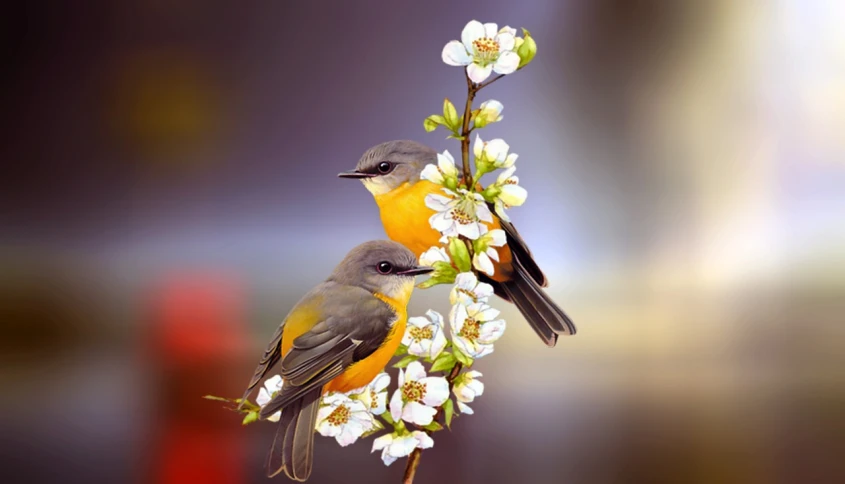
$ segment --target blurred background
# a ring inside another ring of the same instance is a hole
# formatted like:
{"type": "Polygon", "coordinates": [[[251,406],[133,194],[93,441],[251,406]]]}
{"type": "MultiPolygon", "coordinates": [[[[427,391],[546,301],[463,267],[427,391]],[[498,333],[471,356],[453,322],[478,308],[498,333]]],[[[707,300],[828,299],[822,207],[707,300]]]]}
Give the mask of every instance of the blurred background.
{"type": "MultiPolygon", "coordinates": [[[[384,236],[372,198],[359,184],[334,178],[374,143],[409,138],[457,153],[457,142],[422,131],[422,118],[439,110],[445,95],[460,103],[466,91],[462,73],[441,63],[440,50],[471,18],[530,29],[540,48],[530,67],[485,89],[478,100],[496,98],[505,104],[504,121],[484,130],[486,137],[504,137],[520,156],[519,176],[530,194],[527,205],[510,213],[552,281],[549,291],[578,324],[579,334],[545,349],[512,307],[504,307],[510,326],[493,355],[478,362],[487,387],[474,416],[457,418],[454,432],[438,434],[435,449],[424,452],[417,482],[506,483],[820,483],[845,481],[845,29],[845,2],[809,0],[733,1],[575,0],[456,2],[207,2],[189,1],[23,3],[4,14],[10,70],[4,77],[3,169],[0,178],[0,465],[6,482],[263,483],[263,460],[272,437],[273,425],[240,426],[240,417],[201,395],[239,396],[274,329],[302,294],[322,279],[353,245],[384,236]]],[[[399,482],[404,462],[385,468],[367,440],[342,450],[332,439],[317,438],[313,482],[399,482]]],[[[416,293],[410,312],[447,311],[444,287],[416,293]]]]}

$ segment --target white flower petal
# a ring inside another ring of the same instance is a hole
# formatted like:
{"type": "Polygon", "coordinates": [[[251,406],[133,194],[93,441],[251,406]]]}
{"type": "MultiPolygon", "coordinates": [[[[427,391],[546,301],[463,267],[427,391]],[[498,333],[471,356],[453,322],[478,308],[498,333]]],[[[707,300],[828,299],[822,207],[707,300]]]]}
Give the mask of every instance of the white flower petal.
{"type": "Polygon", "coordinates": [[[441,405],[445,402],[449,395],[449,388],[448,381],[443,377],[426,377],[419,381],[427,387],[423,401],[426,405],[434,407],[441,405]]]}
{"type": "Polygon", "coordinates": [[[527,191],[522,187],[518,185],[507,184],[501,187],[501,191],[498,196],[503,202],[509,206],[521,206],[525,201],[527,197],[527,191]]]}
{"type": "Polygon", "coordinates": [[[275,375],[265,380],[264,386],[271,394],[281,389],[283,382],[283,378],[279,375],[275,375]]]}
{"type": "Polygon", "coordinates": [[[372,407],[372,413],[375,415],[379,415],[383,414],[386,410],[387,396],[387,392],[385,391],[377,394],[375,401],[375,406],[372,407]]]}
{"type": "Polygon", "coordinates": [[[472,263],[475,268],[480,271],[492,276],[494,273],[494,267],[489,257],[485,252],[481,252],[473,255],[472,263]]]}
{"type": "Polygon", "coordinates": [[[421,379],[426,377],[426,373],[424,368],[422,364],[418,361],[413,361],[409,363],[405,369],[405,381],[417,381],[421,379]]]}
{"type": "Polygon", "coordinates": [[[393,440],[388,448],[387,448],[390,455],[396,457],[406,457],[416,448],[419,441],[411,435],[405,435],[407,436],[398,437],[393,440]]]}
{"type": "Polygon", "coordinates": [[[484,31],[484,36],[491,39],[495,39],[499,29],[497,23],[483,23],[484,31]]]}
{"type": "Polygon", "coordinates": [[[435,332],[435,334],[431,344],[429,356],[431,360],[435,360],[445,348],[447,343],[442,327],[435,332]]]}
{"type": "Polygon", "coordinates": [[[271,422],[277,422],[280,420],[281,412],[282,411],[278,411],[272,415],[265,419],[271,422]]]}
{"type": "Polygon", "coordinates": [[[393,434],[387,434],[379,437],[374,440],[371,451],[372,452],[383,449],[390,445],[394,438],[393,434]]]}
{"type": "Polygon", "coordinates": [[[515,37],[512,33],[508,32],[504,32],[500,31],[494,39],[499,43],[499,52],[512,51],[515,43],[515,37]]]}
{"type": "Polygon", "coordinates": [[[337,443],[343,447],[347,446],[355,442],[364,432],[364,428],[358,424],[354,423],[352,420],[342,426],[342,431],[336,437],[337,443]]]}
{"type": "Polygon", "coordinates": [[[515,37],[517,33],[516,29],[509,26],[505,26],[500,29],[499,33],[507,33],[515,37]]]}
{"type": "Polygon", "coordinates": [[[480,235],[480,228],[478,222],[472,222],[467,224],[457,223],[457,232],[462,235],[472,240],[477,239],[480,235]]]}
{"type": "Polygon", "coordinates": [[[402,419],[406,421],[421,426],[429,425],[433,420],[433,418],[436,413],[436,409],[413,401],[406,404],[402,412],[402,419]]]}
{"type": "Polygon", "coordinates": [[[420,264],[427,266],[433,266],[435,262],[450,262],[449,256],[445,249],[441,247],[431,247],[430,249],[420,255],[420,264]]]}
{"type": "Polygon", "coordinates": [[[432,215],[429,219],[429,223],[432,228],[440,232],[444,233],[453,227],[455,223],[448,212],[439,212],[432,215]]]}
{"type": "Polygon", "coordinates": [[[483,202],[477,205],[477,209],[476,216],[482,221],[489,222],[493,221],[491,213],[485,202],[483,202]]]}
{"type": "Polygon", "coordinates": [[[421,449],[427,449],[433,447],[434,443],[433,439],[429,435],[424,432],[420,431],[413,431],[412,436],[418,440],[417,446],[421,449]]]}
{"type": "Polygon", "coordinates": [[[505,209],[504,204],[500,198],[497,198],[495,202],[495,209],[498,216],[504,221],[508,222],[511,220],[507,214],[505,209]]]}
{"type": "Polygon", "coordinates": [[[440,171],[436,166],[432,164],[428,164],[423,169],[420,174],[420,178],[426,180],[430,181],[437,184],[443,184],[444,178],[440,171]]]}
{"type": "Polygon", "coordinates": [[[468,309],[468,314],[472,315],[477,321],[490,321],[496,318],[501,312],[497,309],[484,303],[476,303],[478,304],[471,305],[468,309]]]}
{"type": "Polygon", "coordinates": [[[472,62],[472,58],[463,44],[456,40],[454,40],[447,43],[444,47],[441,54],[443,62],[451,66],[463,66],[472,62]]]}
{"type": "Polygon", "coordinates": [[[489,258],[498,262],[500,259],[499,260],[499,255],[496,249],[492,247],[489,247],[485,252],[485,253],[489,258]]]}
{"type": "Polygon", "coordinates": [[[475,20],[470,20],[466,25],[462,31],[461,40],[466,49],[467,52],[473,52],[473,47],[472,42],[484,36],[485,32],[484,26],[479,22],[475,20]]]}
{"type": "Polygon", "coordinates": [[[385,448],[382,453],[382,459],[385,465],[388,466],[394,462],[399,458],[391,456],[385,448]]]}
{"type": "Polygon", "coordinates": [[[475,63],[472,63],[467,66],[467,74],[471,80],[473,82],[477,84],[482,82],[488,78],[492,72],[493,66],[489,64],[483,67],[475,63]]]}
{"type": "Polygon", "coordinates": [[[272,400],[270,393],[263,387],[259,389],[259,392],[256,398],[256,403],[261,407],[263,407],[272,400]]]}
{"type": "Polygon", "coordinates": [[[442,195],[434,194],[428,194],[425,198],[425,203],[427,207],[435,211],[440,212],[451,209],[449,203],[453,200],[442,195]]]}
{"type": "Polygon", "coordinates": [[[479,335],[477,339],[477,342],[484,345],[491,344],[498,340],[503,334],[506,328],[506,322],[502,319],[486,322],[479,329],[479,335]]]}
{"type": "Polygon", "coordinates": [[[431,323],[442,329],[445,325],[442,315],[438,312],[433,310],[426,310],[426,316],[433,322],[431,323]]]}
{"type": "Polygon", "coordinates": [[[498,74],[510,74],[516,71],[520,61],[519,55],[511,51],[506,51],[501,53],[496,61],[491,68],[498,74]]]}
{"type": "Polygon", "coordinates": [[[446,150],[441,154],[437,154],[438,162],[438,167],[445,175],[450,176],[455,176],[458,174],[454,159],[450,153],[446,150]]]}
{"type": "Polygon", "coordinates": [[[505,231],[501,229],[493,229],[486,234],[489,238],[488,244],[496,247],[500,247],[505,245],[507,241],[507,237],[505,231]]]}
{"type": "Polygon", "coordinates": [[[500,166],[502,168],[506,168],[514,166],[515,163],[518,158],[518,154],[512,153],[507,156],[505,160],[500,166]]]}
{"type": "Polygon", "coordinates": [[[394,421],[398,421],[401,417],[403,409],[402,395],[400,389],[397,389],[393,394],[390,401],[390,410],[391,416],[394,421]]]}
{"type": "Polygon", "coordinates": [[[509,151],[509,145],[502,139],[499,138],[488,141],[485,147],[485,154],[487,155],[488,159],[500,162],[504,161],[509,151]]]}
{"type": "Polygon", "coordinates": [[[462,402],[458,401],[457,404],[459,410],[461,414],[472,415],[474,412],[470,407],[462,402]]]}

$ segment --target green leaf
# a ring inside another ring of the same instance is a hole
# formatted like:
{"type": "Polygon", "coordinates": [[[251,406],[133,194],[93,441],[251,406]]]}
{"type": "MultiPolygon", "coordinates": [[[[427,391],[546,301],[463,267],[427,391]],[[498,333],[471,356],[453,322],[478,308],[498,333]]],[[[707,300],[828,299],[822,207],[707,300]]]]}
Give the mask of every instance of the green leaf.
{"type": "Polygon", "coordinates": [[[400,346],[399,346],[394,354],[394,356],[401,356],[406,354],[407,352],[408,347],[404,344],[400,344],[400,346]]]}
{"type": "Polygon", "coordinates": [[[454,349],[454,353],[455,357],[464,367],[468,368],[472,365],[473,361],[470,357],[466,355],[456,346],[454,349]]]}
{"type": "Polygon", "coordinates": [[[405,368],[409,364],[414,361],[415,361],[419,358],[418,357],[413,355],[408,355],[392,366],[395,368],[405,368]]]}
{"type": "MultiPolygon", "coordinates": [[[[440,284],[447,283],[444,281],[439,281],[432,277],[418,284],[417,285],[416,287],[420,289],[426,289],[440,284]]],[[[398,356],[398,351],[396,355],[398,356]]]]}
{"type": "Polygon", "coordinates": [[[457,361],[456,357],[452,353],[446,352],[442,352],[434,362],[431,367],[430,372],[438,371],[442,371],[449,372],[454,366],[457,361]]]}
{"type": "Polygon", "coordinates": [[[247,425],[254,422],[258,421],[259,417],[258,411],[252,411],[248,413],[247,413],[244,418],[242,422],[242,425],[247,425]]]}
{"type": "Polygon", "coordinates": [[[454,415],[454,404],[450,397],[443,405],[444,416],[446,425],[451,431],[451,422],[454,415]]]}
{"type": "Polygon", "coordinates": [[[437,422],[433,420],[430,424],[420,427],[428,431],[435,432],[443,429],[443,426],[437,422]]]}
{"type": "Polygon", "coordinates": [[[468,250],[464,241],[456,237],[449,237],[449,250],[452,259],[460,272],[468,272],[471,267],[471,259],[468,250]]]}
{"type": "Polygon", "coordinates": [[[434,114],[425,118],[424,123],[424,128],[426,132],[431,132],[435,130],[438,126],[442,125],[446,125],[446,121],[444,117],[440,115],[434,114]]]}
{"type": "Polygon", "coordinates": [[[457,132],[460,127],[460,123],[461,121],[459,117],[456,109],[452,102],[446,97],[443,104],[443,116],[445,120],[446,124],[453,132],[457,132]]]}

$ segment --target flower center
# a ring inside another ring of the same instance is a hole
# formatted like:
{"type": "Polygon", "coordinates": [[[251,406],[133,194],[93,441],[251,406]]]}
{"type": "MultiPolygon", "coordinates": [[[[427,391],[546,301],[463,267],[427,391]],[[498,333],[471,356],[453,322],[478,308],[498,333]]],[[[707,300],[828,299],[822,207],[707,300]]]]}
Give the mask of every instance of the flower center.
{"type": "Polygon", "coordinates": [[[336,426],[340,426],[346,424],[349,420],[350,416],[350,412],[349,408],[342,404],[337,407],[327,418],[327,421],[332,425],[336,426]]]}
{"type": "Polygon", "coordinates": [[[470,224],[474,220],[468,213],[463,210],[456,208],[451,211],[452,218],[458,223],[464,225],[470,224]]]}
{"type": "Polygon", "coordinates": [[[474,55],[475,59],[484,63],[484,64],[495,61],[498,58],[500,45],[497,41],[488,37],[485,37],[474,40],[472,44],[473,45],[474,55]]]}
{"type": "Polygon", "coordinates": [[[479,322],[474,319],[475,318],[468,317],[464,322],[462,327],[459,333],[459,335],[465,338],[471,342],[475,342],[475,341],[479,336],[480,332],[479,327],[479,322]]]}
{"type": "Polygon", "coordinates": [[[378,396],[377,394],[374,390],[370,389],[371,397],[371,409],[374,409],[378,407],[378,396]]]}
{"type": "Polygon", "coordinates": [[[407,402],[421,402],[424,397],[426,393],[426,387],[422,383],[415,381],[407,381],[403,386],[402,391],[403,399],[407,402]]]}
{"type": "Polygon", "coordinates": [[[411,336],[415,342],[419,342],[425,339],[431,339],[433,336],[433,330],[429,327],[424,328],[416,327],[412,327],[409,332],[411,336]]]}

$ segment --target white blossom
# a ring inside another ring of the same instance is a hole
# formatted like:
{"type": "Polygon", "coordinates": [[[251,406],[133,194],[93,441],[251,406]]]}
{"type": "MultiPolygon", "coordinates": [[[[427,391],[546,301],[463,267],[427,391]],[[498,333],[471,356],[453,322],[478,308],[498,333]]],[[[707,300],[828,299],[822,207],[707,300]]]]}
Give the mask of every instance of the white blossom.
{"type": "Polygon", "coordinates": [[[442,247],[436,246],[429,249],[421,254],[419,259],[419,263],[424,266],[433,266],[437,262],[442,262],[451,263],[448,252],[442,247]]]}
{"type": "Polygon", "coordinates": [[[434,443],[433,439],[423,431],[414,431],[407,434],[401,435],[394,433],[384,435],[374,440],[371,452],[382,450],[381,457],[385,465],[389,466],[391,464],[399,458],[406,457],[412,453],[416,448],[425,449],[431,448],[434,443]]]}
{"type": "Polygon", "coordinates": [[[499,175],[492,189],[495,194],[495,211],[504,221],[510,221],[509,217],[506,213],[506,209],[515,206],[521,206],[525,201],[527,197],[527,191],[522,187],[518,185],[519,180],[517,176],[513,175],[517,167],[510,167],[499,175]]]}
{"type": "Polygon", "coordinates": [[[390,401],[390,412],[394,421],[404,420],[422,427],[431,423],[436,413],[435,407],[443,404],[449,396],[449,386],[447,380],[442,377],[427,377],[423,365],[417,361],[413,361],[403,370],[399,371],[399,384],[390,401]]]}
{"type": "Polygon", "coordinates": [[[322,435],[328,437],[334,437],[340,446],[346,446],[355,442],[365,432],[374,428],[375,422],[369,408],[360,400],[354,400],[344,393],[332,392],[322,397],[321,404],[317,416],[316,430],[322,435]]]}
{"type": "Polygon", "coordinates": [[[501,102],[491,99],[481,103],[479,110],[475,118],[474,123],[475,127],[480,128],[485,126],[491,123],[501,121],[503,118],[502,114],[503,106],[501,102]]]}
{"type": "Polygon", "coordinates": [[[450,326],[453,343],[465,354],[472,358],[480,358],[493,352],[493,343],[502,336],[506,325],[504,319],[496,319],[500,311],[482,302],[465,305],[460,303],[454,305],[450,313],[450,326]]]}
{"type": "Polygon", "coordinates": [[[519,157],[514,153],[509,153],[509,145],[501,138],[494,139],[484,142],[479,135],[477,135],[473,147],[473,152],[477,165],[489,165],[493,168],[511,168],[519,157]]]}
{"type": "MultiPolygon", "coordinates": [[[[283,380],[280,375],[276,375],[265,380],[264,385],[259,390],[258,396],[256,398],[256,403],[262,408],[267,405],[283,386],[283,380]]],[[[278,422],[282,411],[278,411],[266,419],[273,422],[278,422]]]]}
{"type": "Polygon", "coordinates": [[[483,234],[474,242],[474,252],[472,260],[473,266],[478,270],[492,276],[494,272],[493,260],[499,261],[499,255],[496,247],[501,247],[506,244],[506,235],[504,231],[500,229],[494,229],[483,234]]]}
{"type": "Polygon", "coordinates": [[[473,402],[476,397],[482,395],[484,390],[484,384],[478,378],[482,376],[480,372],[472,370],[459,376],[453,387],[453,392],[456,398],[458,407],[462,414],[473,414],[474,412],[467,404],[473,402]]]}
{"type": "Polygon", "coordinates": [[[387,388],[391,379],[389,374],[383,372],[379,374],[367,385],[358,389],[346,393],[350,398],[360,400],[369,410],[374,415],[380,415],[386,411],[387,395],[387,388]]]}
{"type": "Polygon", "coordinates": [[[461,187],[457,192],[444,188],[443,192],[447,195],[428,194],[425,199],[426,206],[436,212],[429,220],[431,227],[440,232],[446,237],[462,235],[473,240],[478,238],[486,228],[482,222],[492,222],[492,215],[483,197],[479,193],[469,192],[461,187]]]}
{"type": "Polygon", "coordinates": [[[455,284],[450,293],[450,303],[455,304],[460,303],[465,304],[469,304],[477,302],[486,302],[490,296],[494,295],[494,288],[489,284],[479,282],[476,275],[472,272],[467,272],[456,275],[455,284]]]}
{"type": "Polygon", "coordinates": [[[515,43],[514,31],[508,27],[499,30],[496,23],[481,23],[473,19],[464,28],[461,35],[461,41],[454,40],[447,43],[442,52],[442,59],[446,64],[454,66],[466,66],[467,76],[475,83],[480,83],[486,80],[493,71],[499,74],[510,74],[517,70],[520,60],[519,56],[513,51],[515,43]]]}
{"type": "Polygon", "coordinates": [[[447,186],[451,184],[453,186],[457,183],[458,175],[458,171],[454,159],[447,149],[441,154],[437,154],[438,165],[430,164],[426,165],[420,174],[420,178],[440,185],[447,186]]]}
{"type": "Polygon", "coordinates": [[[444,334],[445,328],[443,317],[437,312],[432,310],[428,310],[425,317],[418,316],[409,318],[405,333],[401,343],[408,347],[408,353],[415,356],[430,358],[432,360],[436,359],[445,347],[447,342],[446,338],[444,334]]]}

